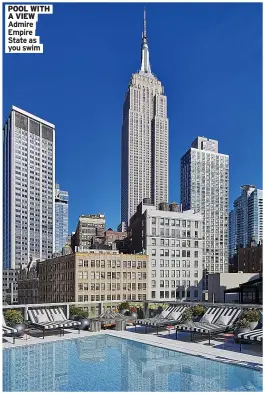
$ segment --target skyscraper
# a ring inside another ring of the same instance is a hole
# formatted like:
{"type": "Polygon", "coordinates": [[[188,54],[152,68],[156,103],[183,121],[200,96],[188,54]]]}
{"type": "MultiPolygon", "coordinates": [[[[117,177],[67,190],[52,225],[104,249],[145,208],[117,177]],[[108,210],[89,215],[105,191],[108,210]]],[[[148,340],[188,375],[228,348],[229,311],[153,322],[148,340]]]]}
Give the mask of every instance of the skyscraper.
{"type": "Polygon", "coordinates": [[[67,240],[68,234],[68,203],[69,199],[68,192],[60,190],[59,184],[56,184],[55,191],[55,220],[56,218],[55,225],[55,252],[58,253],[62,252],[62,249],[65,245],[67,240]]]}
{"type": "MultiPolygon", "coordinates": [[[[205,274],[217,272],[228,272],[228,210],[229,166],[229,156],[218,152],[218,141],[202,137],[197,137],[189,149],[181,159],[181,201],[184,210],[193,209],[197,212],[201,212],[204,217],[204,226],[203,230],[204,238],[203,267],[205,274]]],[[[207,281],[205,281],[205,287],[207,287],[207,281]]]]}
{"type": "Polygon", "coordinates": [[[263,191],[258,189],[252,185],[243,185],[241,188],[241,195],[234,201],[233,208],[229,215],[230,228],[229,231],[229,256],[231,257],[235,254],[238,247],[246,247],[250,242],[255,245],[261,242],[263,238],[263,191]]]}
{"type": "Polygon", "coordinates": [[[161,83],[151,71],[149,56],[149,50],[147,42],[146,25],[146,15],[144,12],[144,21],[141,50],[141,69],[132,75],[125,98],[123,109],[122,140],[121,187],[121,222],[128,224],[131,217],[136,211],[138,204],[145,198],[151,198],[151,202],[158,207],[159,203],[164,201],[168,202],[168,129],[167,106],[167,98],[164,94],[164,89],[161,83]]]}
{"type": "Polygon", "coordinates": [[[55,235],[54,228],[55,203],[54,192],[55,154],[55,126],[50,123],[12,105],[11,112],[4,126],[3,150],[3,268],[12,269],[19,268],[20,264],[28,264],[29,260],[45,259],[51,257],[53,252],[55,235]]]}

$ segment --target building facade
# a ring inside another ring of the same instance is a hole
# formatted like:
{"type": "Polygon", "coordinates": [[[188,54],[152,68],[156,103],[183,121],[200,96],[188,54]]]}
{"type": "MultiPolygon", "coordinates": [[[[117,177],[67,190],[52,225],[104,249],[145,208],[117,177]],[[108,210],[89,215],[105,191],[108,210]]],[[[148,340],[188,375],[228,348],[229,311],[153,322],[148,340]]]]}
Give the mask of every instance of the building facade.
{"type": "Polygon", "coordinates": [[[146,31],[146,19],[144,15],[144,26],[142,38],[141,55],[141,67],[140,71],[132,75],[125,98],[123,109],[122,142],[121,183],[121,222],[125,222],[127,226],[131,217],[136,211],[138,204],[145,198],[151,198],[152,203],[157,206],[161,202],[168,201],[168,129],[167,106],[167,98],[164,94],[164,89],[161,83],[151,71],[146,31]]]}
{"type": "Polygon", "coordinates": [[[238,248],[243,248],[250,244],[257,245],[263,241],[263,191],[257,188],[253,185],[243,185],[241,188],[241,195],[234,201],[233,208],[229,215],[230,224],[229,235],[229,256],[232,257],[236,252],[238,248]]]}
{"type": "Polygon", "coordinates": [[[145,199],[144,203],[139,204],[137,211],[132,217],[130,222],[129,233],[132,241],[131,245],[132,251],[146,253],[150,260],[148,274],[148,289],[149,287],[148,299],[160,301],[193,300],[202,300],[202,225],[203,219],[201,214],[195,214],[193,210],[181,212],[176,204],[161,203],[159,209],[152,205],[147,205],[152,203],[145,199]]]}
{"type": "Polygon", "coordinates": [[[29,262],[31,256],[34,260],[50,258],[54,250],[55,233],[54,228],[55,207],[54,188],[55,162],[55,129],[54,125],[12,105],[11,112],[4,126],[3,149],[3,266],[7,269],[15,269],[29,262]]]}
{"type": "Polygon", "coordinates": [[[7,305],[16,304],[18,301],[18,286],[17,282],[18,278],[18,270],[14,269],[4,269],[2,272],[3,283],[2,292],[2,300],[3,304],[9,304],[7,305]]]}
{"type": "Polygon", "coordinates": [[[257,273],[263,273],[263,262],[262,258],[263,250],[263,245],[261,244],[255,245],[254,242],[243,248],[238,248],[237,251],[230,260],[229,270],[230,272],[257,273]]]}
{"type": "Polygon", "coordinates": [[[72,236],[71,242],[73,251],[75,251],[75,248],[78,247],[80,251],[81,246],[85,249],[89,249],[95,240],[95,237],[101,237],[104,235],[106,223],[105,215],[98,213],[100,214],[96,214],[84,215],[80,216],[78,222],[77,227],[75,232],[72,236]]]}
{"type": "Polygon", "coordinates": [[[55,191],[55,253],[60,253],[65,245],[67,241],[68,235],[68,208],[69,196],[67,191],[60,190],[59,184],[56,184],[55,191]]]}
{"type": "Polygon", "coordinates": [[[189,149],[181,159],[181,201],[184,210],[192,209],[196,212],[200,212],[204,216],[203,231],[204,239],[203,250],[204,289],[207,289],[207,277],[208,273],[221,272],[228,272],[228,210],[229,204],[228,200],[229,196],[229,156],[218,152],[218,141],[213,140],[202,137],[197,137],[189,149]]]}
{"type": "Polygon", "coordinates": [[[148,292],[147,281],[148,256],[132,254],[124,255],[114,251],[92,250],[88,252],[80,252],[58,257],[39,263],[39,303],[66,302],[84,302],[84,304],[92,302],[120,302],[123,300],[146,300],[148,292]]]}

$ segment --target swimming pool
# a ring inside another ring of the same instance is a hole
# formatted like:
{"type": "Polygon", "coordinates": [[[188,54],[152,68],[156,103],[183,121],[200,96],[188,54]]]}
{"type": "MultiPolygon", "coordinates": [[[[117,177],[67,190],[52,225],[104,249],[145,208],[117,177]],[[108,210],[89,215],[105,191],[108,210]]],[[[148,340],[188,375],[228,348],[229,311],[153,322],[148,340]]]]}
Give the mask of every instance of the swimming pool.
{"type": "Polygon", "coordinates": [[[262,391],[262,373],[256,370],[206,359],[148,345],[134,341],[113,337],[109,335],[99,335],[79,339],[58,341],[42,344],[17,347],[3,350],[3,385],[4,391],[88,391],[175,391],[209,391],[262,391]]]}

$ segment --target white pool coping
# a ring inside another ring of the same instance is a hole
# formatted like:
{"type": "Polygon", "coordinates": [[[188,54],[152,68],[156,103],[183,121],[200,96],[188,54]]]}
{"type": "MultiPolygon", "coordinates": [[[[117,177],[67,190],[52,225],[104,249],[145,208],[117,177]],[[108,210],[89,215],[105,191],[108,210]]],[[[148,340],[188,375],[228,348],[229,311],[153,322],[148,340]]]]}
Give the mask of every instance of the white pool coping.
{"type": "Polygon", "coordinates": [[[153,333],[149,334],[145,334],[129,331],[121,331],[107,330],[96,332],[82,331],[78,335],[78,331],[68,329],[64,336],[60,336],[53,331],[50,335],[46,335],[44,339],[41,337],[26,336],[16,339],[15,346],[12,342],[12,338],[2,338],[6,341],[2,343],[3,349],[17,348],[16,347],[33,345],[65,340],[70,340],[93,336],[103,335],[107,334],[116,337],[134,341],[170,350],[176,351],[190,355],[202,357],[216,361],[234,364],[262,371],[263,367],[263,357],[224,349],[216,348],[212,346],[207,346],[201,343],[189,342],[153,335],[153,333]]]}
{"type": "Polygon", "coordinates": [[[173,340],[168,338],[163,338],[150,334],[145,334],[145,335],[127,331],[118,331],[106,330],[106,333],[113,336],[125,339],[133,340],[138,342],[163,348],[170,350],[176,351],[195,356],[198,356],[217,361],[236,364],[238,365],[256,369],[261,370],[263,369],[263,358],[261,357],[247,354],[229,351],[224,349],[217,349],[213,347],[202,344],[191,342],[185,342],[177,340],[173,340]]]}

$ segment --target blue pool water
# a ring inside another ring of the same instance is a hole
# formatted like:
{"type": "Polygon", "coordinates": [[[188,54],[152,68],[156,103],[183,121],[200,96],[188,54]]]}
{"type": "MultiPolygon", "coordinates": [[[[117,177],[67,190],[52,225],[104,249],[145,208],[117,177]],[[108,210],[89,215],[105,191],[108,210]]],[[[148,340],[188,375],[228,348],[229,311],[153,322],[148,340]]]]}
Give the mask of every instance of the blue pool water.
{"type": "Polygon", "coordinates": [[[238,391],[262,391],[262,373],[256,370],[237,366],[193,356],[107,335],[100,335],[91,337],[14,348],[3,350],[3,385],[4,391],[28,391],[32,392],[45,391],[83,391],[87,392],[100,391],[139,391],[172,391],[176,392],[205,391],[211,392],[238,391]]]}

